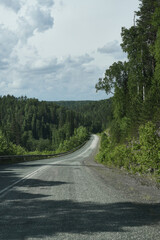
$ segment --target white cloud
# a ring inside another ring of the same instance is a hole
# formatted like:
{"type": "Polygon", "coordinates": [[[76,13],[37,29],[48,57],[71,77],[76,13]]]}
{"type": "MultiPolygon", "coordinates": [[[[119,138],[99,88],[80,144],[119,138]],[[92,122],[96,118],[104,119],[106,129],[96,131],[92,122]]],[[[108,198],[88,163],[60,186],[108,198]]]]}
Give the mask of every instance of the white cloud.
{"type": "Polygon", "coordinates": [[[52,18],[50,10],[44,9],[42,9],[37,6],[29,6],[31,7],[27,8],[24,15],[19,17],[18,19],[19,31],[19,36],[23,42],[24,42],[35,33],[35,31],[39,32],[43,32],[53,27],[54,21],[53,16],[52,18]]]}
{"type": "Polygon", "coordinates": [[[53,27],[54,20],[49,10],[44,10],[37,7],[35,8],[30,9],[29,13],[28,14],[30,17],[30,21],[32,25],[37,31],[42,32],[48,30],[48,29],[53,27]]]}
{"type": "Polygon", "coordinates": [[[1,4],[7,8],[11,9],[16,12],[18,12],[20,10],[21,6],[21,0],[0,0],[0,4],[1,4]]]}
{"type": "Polygon", "coordinates": [[[58,59],[54,58],[47,62],[47,59],[43,62],[38,60],[33,64],[31,61],[24,65],[19,62],[17,62],[10,67],[10,69],[1,76],[0,79],[1,85],[5,77],[5,86],[3,86],[3,91],[1,88],[1,94],[7,89],[8,93],[15,95],[26,95],[30,97],[34,96],[40,99],[44,99],[55,100],[66,99],[70,100],[75,99],[79,100],[84,99],[94,99],[93,95],[95,94],[95,98],[97,97],[96,92],[94,87],[100,73],[101,75],[101,70],[91,64],[93,59],[87,54],[75,57],[68,57],[60,61],[58,59]],[[10,72],[9,76],[6,74],[9,70],[10,72]]]}
{"type": "Polygon", "coordinates": [[[34,26],[27,21],[26,18],[22,17],[19,17],[18,22],[19,27],[18,28],[18,34],[19,38],[22,42],[26,43],[26,42],[30,36],[31,37],[33,35],[35,28],[35,26],[34,26]]]}
{"type": "Polygon", "coordinates": [[[15,91],[16,90],[20,90],[25,91],[23,90],[28,88],[27,83],[28,82],[26,82],[21,79],[15,79],[17,78],[17,74],[15,74],[15,78],[16,77],[13,81],[9,82],[8,83],[8,87],[13,90],[15,91]]]}
{"type": "Polygon", "coordinates": [[[38,3],[43,6],[50,7],[52,7],[54,4],[54,0],[38,0],[38,3]]]}
{"type": "Polygon", "coordinates": [[[37,75],[42,76],[52,74],[56,73],[60,70],[61,71],[63,71],[64,65],[64,64],[59,63],[58,64],[57,59],[54,59],[49,62],[44,64],[41,64],[41,66],[36,67],[32,66],[32,67],[27,66],[29,67],[28,71],[33,75],[37,75]]]}
{"type": "Polygon", "coordinates": [[[95,59],[88,54],[84,54],[86,55],[83,55],[79,57],[78,56],[78,60],[79,64],[83,64],[81,65],[86,64],[87,64],[93,61],[95,59]]]}
{"type": "Polygon", "coordinates": [[[4,28],[4,26],[2,25],[0,25],[0,69],[3,70],[7,68],[10,61],[10,58],[15,46],[16,46],[17,42],[17,38],[15,34],[9,30],[4,28]]]}
{"type": "Polygon", "coordinates": [[[120,44],[117,40],[113,40],[115,41],[109,42],[104,46],[102,48],[98,48],[97,51],[102,54],[107,54],[111,55],[116,59],[125,59],[126,57],[126,55],[122,50],[120,46],[120,44]]]}
{"type": "Polygon", "coordinates": [[[98,50],[100,53],[109,54],[107,53],[111,54],[117,52],[119,52],[120,48],[119,44],[117,40],[110,42],[105,45],[104,47],[100,48],[98,48],[98,50]]]}
{"type": "Polygon", "coordinates": [[[0,25],[0,55],[1,59],[7,59],[10,55],[13,49],[17,42],[17,38],[15,34],[7,29],[5,29],[3,25],[0,25]]]}

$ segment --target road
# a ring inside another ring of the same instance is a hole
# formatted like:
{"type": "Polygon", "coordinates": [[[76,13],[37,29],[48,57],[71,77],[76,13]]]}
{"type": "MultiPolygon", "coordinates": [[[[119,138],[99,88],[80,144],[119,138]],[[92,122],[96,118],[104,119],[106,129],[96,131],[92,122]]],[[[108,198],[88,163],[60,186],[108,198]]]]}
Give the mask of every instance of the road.
{"type": "Polygon", "coordinates": [[[128,240],[133,239],[156,240],[160,240],[160,217],[159,190],[155,188],[141,184],[131,176],[124,174],[113,169],[109,169],[94,162],[93,159],[97,151],[99,139],[94,134],[89,141],[84,147],[73,153],[65,156],[56,158],[22,163],[3,166],[0,167],[0,239],[5,240],[52,239],[77,240],[90,239],[110,240],[119,239],[128,240]],[[151,196],[150,190],[154,191],[151,196]]]}

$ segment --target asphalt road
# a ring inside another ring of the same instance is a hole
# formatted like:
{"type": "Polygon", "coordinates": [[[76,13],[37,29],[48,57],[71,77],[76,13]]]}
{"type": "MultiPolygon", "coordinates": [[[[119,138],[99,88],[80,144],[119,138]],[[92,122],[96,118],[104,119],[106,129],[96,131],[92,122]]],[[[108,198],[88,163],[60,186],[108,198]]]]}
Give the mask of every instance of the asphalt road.
{"type": "Polygon", "coordinates": [[[67,240],[85,239],[116,240],[120,239],[127,240],[133,239],[138,240],[160,240],[160,213],[159,190],[149,186],[143,186],[132,177],[94,163],[93,159],[98,147],[98,137],[94,135],[86,145],[81,149],[71,154],[61,157],[50,159],[29,162],[3,166],[0,167],[0,239],[4,240],[41,239],[62,239],[67,240]],[[153,192],[152,196],[148,195],[153,192]]]}

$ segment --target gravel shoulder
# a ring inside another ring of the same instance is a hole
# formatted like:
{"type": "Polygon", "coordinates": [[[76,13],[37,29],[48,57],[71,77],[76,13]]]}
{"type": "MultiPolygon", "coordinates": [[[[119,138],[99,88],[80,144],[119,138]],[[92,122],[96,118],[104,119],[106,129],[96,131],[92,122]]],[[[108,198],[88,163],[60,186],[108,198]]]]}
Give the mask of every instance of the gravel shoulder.
{"type": "Polygon", "coordinates": [[[95,160],[95,154],[97,154],[99,150],[99,146],[97,146],[92,155],[89,159],[85,159],[84,161],[84,165],[86,165],[91,169],[92,169],[97,176],[98,177],[108,185],[121,192],[126,197],[130,200],[135,202],[152,203],[159,203],[160,201],[160,187],[155,181],[148,178],[144,176],[140,176],[135,174],[131,174],[126,171],[122,169],[108,167],[102,164],[97,163],[95,160]]]}

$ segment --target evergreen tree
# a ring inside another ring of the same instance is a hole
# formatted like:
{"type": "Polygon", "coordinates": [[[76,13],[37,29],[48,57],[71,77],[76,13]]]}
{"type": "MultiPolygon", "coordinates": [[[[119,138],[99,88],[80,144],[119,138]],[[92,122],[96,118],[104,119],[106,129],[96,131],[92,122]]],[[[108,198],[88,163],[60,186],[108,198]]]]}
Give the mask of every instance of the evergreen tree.
{"type": "Polygon", "coordinates": [[[138,11],[136,12],[134,25],[130,29],[122,28],[122,44],[121,44],[123,51],[127,53],[128,57],[128,63],[123,63],[119,62],[115,63],[106,70],[104,79],[99,79],[99,81],[96,85],[96,90],[105,90],[107,94],[112,92],[114,94],[113,101],[113,126],[114,132],[118,131],[118,135],[123,137],[123,133],[127,134],[125,127],[129,132],[133,129],[138,129],[138,126],[142,123],[153,118],[153,112],[155,116],[155,113],[159,107],[160,99],[160,85],[159,81],[160,77],[160,32],[159,28],[160,10],[160,2],[157,0],[142,0],[138,11]]]}

